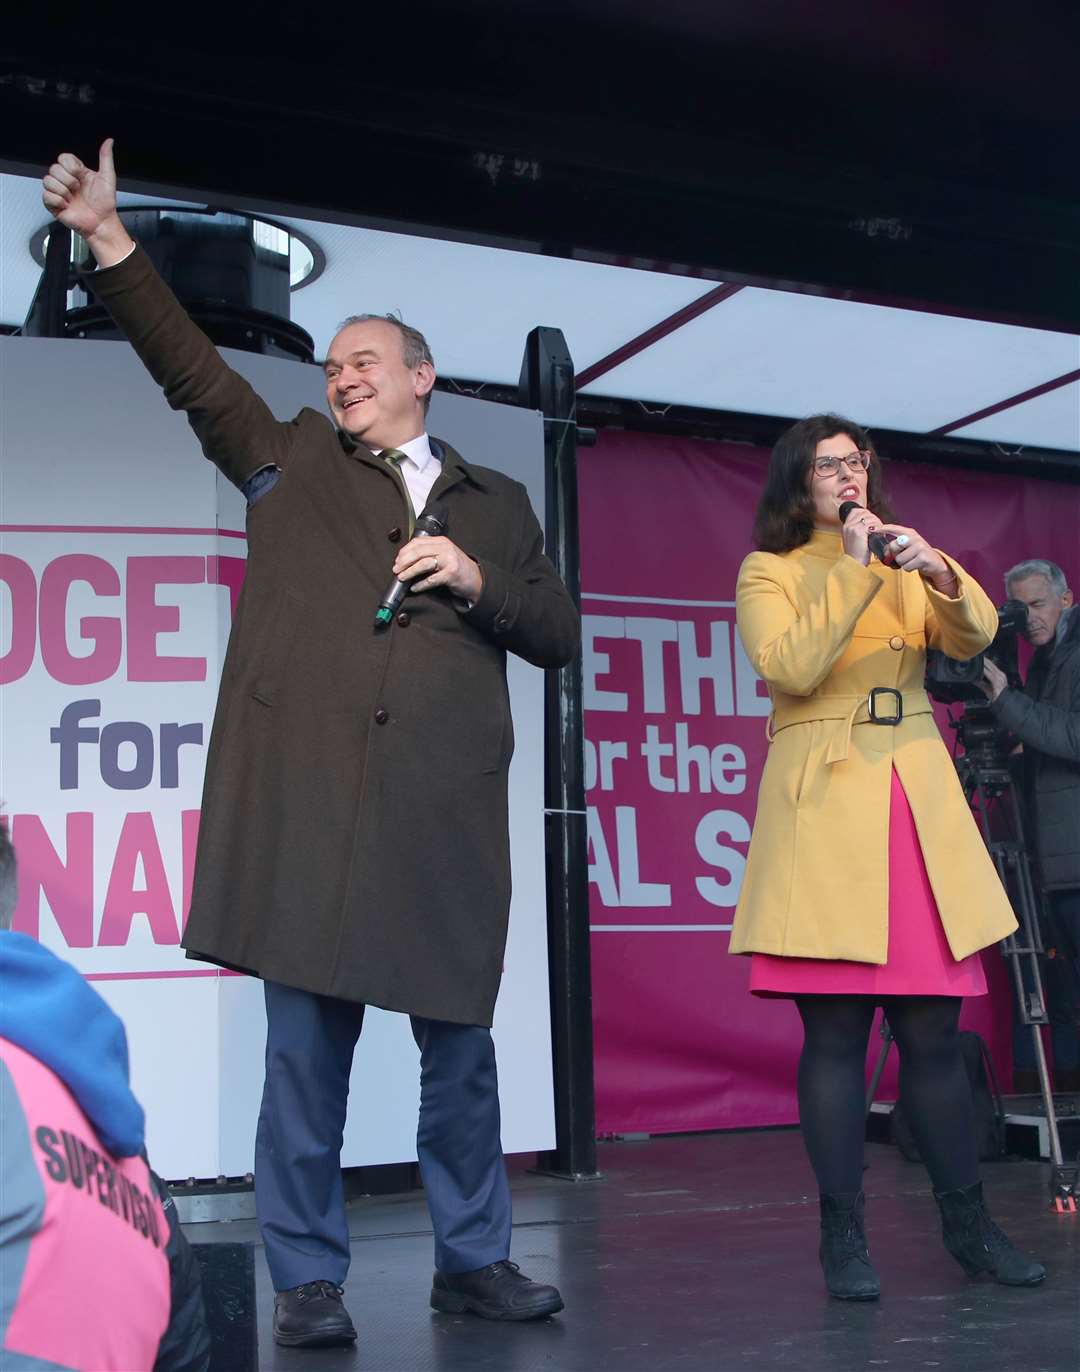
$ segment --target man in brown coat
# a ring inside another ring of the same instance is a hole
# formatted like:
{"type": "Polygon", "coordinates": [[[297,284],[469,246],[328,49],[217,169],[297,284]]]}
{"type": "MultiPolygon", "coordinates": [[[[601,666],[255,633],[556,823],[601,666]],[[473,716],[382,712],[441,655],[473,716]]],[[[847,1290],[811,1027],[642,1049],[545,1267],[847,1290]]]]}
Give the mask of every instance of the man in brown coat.
{"type": "Polygon", "coordinates": [[[248,564],[223,671],[208,757],[193,897],[184,942],[189,954],[262,977],[268,1017],[267,1070],[256,1145],[256,1202],[276,1295],[275,1336],[282,1343],[311,1346],[356,1338],[340,1296],[350,1257],[339,1163],[350,1067],[366,1003],[409,1014],[422,1057],[418,1155],[436,1234],[433,1307],[499,1319],[530,1319],[562,1308],[557,1290],[528,1281],[509,1260],[510,1201],[500,1143],[496,1068],[490,1028],[501,973],[510,895],[507,774],[514,740],[504,670],[508,649],[540,667],[560,667],[578,650],[579,616],[548,559],[524,487],[495,471],[473,466],[425,432],[425,412],[436,374],[423,336],[392,319],[354,316],[332,341],[325,367],[332,424],[310,408],[282,424],[193,324],[120,223],[111,140],[103,144],[97,173],[65,152],[44,177],[43,201],[56,218],[84,236],[99,266],[88,281],[175,408],[185,411],[205,453],[248,498],[248,564]],[[415,591],[387,627],[373,623],[391,572],[415,591]],[[446,506],[449,536],[410,538],[415,517],[431,499],[446,506]]]}

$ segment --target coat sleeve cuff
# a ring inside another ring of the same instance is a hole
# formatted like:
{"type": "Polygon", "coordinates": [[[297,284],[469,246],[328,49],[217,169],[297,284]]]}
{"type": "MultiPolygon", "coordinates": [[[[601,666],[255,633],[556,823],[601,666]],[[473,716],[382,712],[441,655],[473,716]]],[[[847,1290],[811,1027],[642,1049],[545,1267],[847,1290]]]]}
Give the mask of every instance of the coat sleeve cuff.
{"type": "Polygon", "coordinates": [[[849,554],[844,554],[834,564],[833,571],[840,580],[846,591],[850,591],[854,597],[864,600],[863,609],[880,592],[882,582],[868,564],[863,564],[849,554]]]}
{"type": "Polygon", "coordinates": [[[496,638],[506,634],[514,628],[522,607],[522,595],[515,589],[509,576],[503,569],[486,560],[478,560],[483,582],[479,598],[463,614],[470,621],[496,638]]]}
{"type": "Polygon", "coordinates": [[[90,267],[80,268],[79,275],[82,285],[104,303],[142,284],[154,274],[149,258],[139,244],[135,243],[128,255],[110,267],[100,268],[90,267]]]}
{"type": "Polygon", "coordinates": [[[968,580],[967,574],[963,570],[949,555],[937,549],[956,581],[957,591],[956,596],[949,596],[938,590],[925,574],[922,578],[926,592],[935,604],[953,605],[965,599],[965,584],[968,580]]]}
{"type": "Polygon", "coordinates": [[[989,646],[997,632],[998,615],[993,603],[976,580],[948,555],[940,553],[957,581],[957,595],[949,596],[935,589],[927,578],[921,577],[933,626],[928,645],[941,650],[949,656],[962,660],[972,658],[989,646]]]}

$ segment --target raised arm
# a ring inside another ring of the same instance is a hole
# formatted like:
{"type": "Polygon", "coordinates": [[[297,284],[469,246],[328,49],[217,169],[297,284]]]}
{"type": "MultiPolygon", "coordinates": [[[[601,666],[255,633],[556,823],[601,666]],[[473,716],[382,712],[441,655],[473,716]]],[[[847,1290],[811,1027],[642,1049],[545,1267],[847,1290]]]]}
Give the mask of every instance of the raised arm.
{"type": "Polygon", "coordinates": [[[737,625],[747,656],[757,674],[779,691],[798,696],[809,696],[828,674],[849,643],[855,624],[882,586],[878,577],[853,557],[841,556],[829,570],[821,595],[801,614],[786,593],[781,561],[773,554],[754,552],[746,558],[740,570],[736,591],[737,625]]]}
{"type": "Polygon", "coordinates": [[[163,391],[171,408],[185,411],[205,454],[238,486],[264,465],[286,465],[294,426],[280,423],[246,380],[228,366],[202,331],[195,325],[124,228],[117,211],[116,178],[110,138],[100,148],[98,171],[88,168],[73,153],[62,153],[43,179],[43,203],[57,220],[84,237],[100,269],[85,278],[163,391]]]}
{"type": "Polygon", "coordinates": [[[927,644],[958,660],[966,660],[974,657],[991,643],[997,630],[998,618],[994,605],[978,583],[951,558],[941,554],[953,576],[953,584],[945,593],[929,578],[924,578],[927,602],[925,621],[927,644]]]}
{"type": "Polygon", "coordinates": [[[890,561],[899,572],[920,575],[926,592],[925,630],[928,647],[940,650],[950,657],[960,660],[973,658],[992,641],[997,627],[997,615],[993,605],[977,582],[950,557],[932,546],[916,529],[893,524],[882,526],[889,539],[888,552],[890,561]]]}

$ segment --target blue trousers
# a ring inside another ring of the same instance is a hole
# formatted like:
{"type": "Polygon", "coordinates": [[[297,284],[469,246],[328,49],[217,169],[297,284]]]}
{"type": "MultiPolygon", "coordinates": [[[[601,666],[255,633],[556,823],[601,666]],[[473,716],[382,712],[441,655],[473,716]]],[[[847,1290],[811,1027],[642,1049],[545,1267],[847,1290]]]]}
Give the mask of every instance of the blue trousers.
{"type": "MultiPolygon", "coordinates": [[[[266,981],[267,1040],[265,1082],[256,1140],[255,1186],[256,1206],[274,1288],[279,1292],[320,1278],[344,1284],[350,1255],[340,1162],[352,1058],[363,1024],[364,1006],[266,981]]],[[[500,1119],[494,1047],[489,1029],[411,1016],[412,1031],[421,1053],[421,1093],[417,1141],[418,1157],[434,1230],[436,1268],[449,1273],[474,1270],[508,1257],[511,1225],[510,1193],[500,1143],[500,1119]]]]}

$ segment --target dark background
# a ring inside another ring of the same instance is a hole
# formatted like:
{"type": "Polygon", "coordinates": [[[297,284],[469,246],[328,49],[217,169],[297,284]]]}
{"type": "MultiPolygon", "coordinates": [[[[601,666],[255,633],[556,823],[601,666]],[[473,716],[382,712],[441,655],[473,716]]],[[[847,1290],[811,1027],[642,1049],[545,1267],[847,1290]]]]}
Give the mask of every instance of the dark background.
{"type": "Polygon", "coordinates": [[[513,241],[552,254],[585,256],[911,303],[1080,332],[1080,193],[1078,189],[1080,8],[1071,0],[1053,3],[797,0],[461,0],[456,4],[399,6],[238,4],[58,9],[5,21],[0,58],[0,158],[10,170],[37,171],[65,147],[94,158],[100,137],[115,134],[124,178],[191,190],[224,203],[242,195],[339,219],[426,226],[480,241],[513,241]]]}

